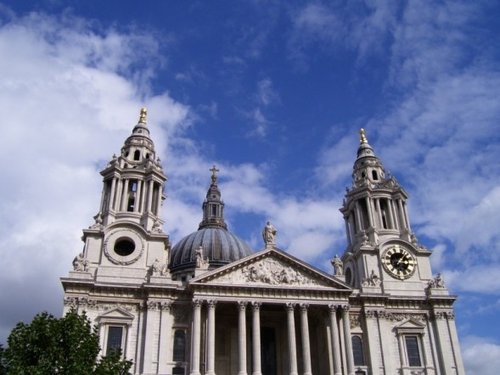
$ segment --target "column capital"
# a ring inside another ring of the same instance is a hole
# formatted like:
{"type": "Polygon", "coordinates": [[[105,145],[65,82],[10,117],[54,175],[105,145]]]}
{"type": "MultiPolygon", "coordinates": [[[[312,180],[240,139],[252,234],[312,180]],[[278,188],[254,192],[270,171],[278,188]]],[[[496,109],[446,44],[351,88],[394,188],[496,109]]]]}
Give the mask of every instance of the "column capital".
{"type": "Polygon", "coordinates": [[[247,301],[237,301],[238,308],[241,312],[241,310],[244,311],[245,311],[248,303],[247,301]]]}
{"type": "Polygon", "coordinates": [[[310,304],[304,303],[300,303],[300,309],[301,311],[305,311],[307,312],[309,305],[310,304]]]}
{"type": "Polygon", "coordinates": [[[172,302],[168,301],[170,302],[160,302],[159,305],[160,310],[166,311],[170,311],[172,307],[172,302]]]}
{"type": "Polygon", "coordinates": [[[259,311],[262,304],[261,302],[253,301],[251,303],[253,311],[259,311]]]}
{"type": "Polygon", "coordinates": [[[336,304],[328,304],[329,311],[331,312],[335,312],[341,309],[342,307],[342,305],[336,304]]]}
{"type": "Polygon", "coordinates": [[[294,311],[295,305],[295,303],[289,302],[288,301],[285,305],[285,309],[288,311],[294,311]]]}
{"type": "Polygon", "coordinates": [[[207,304],[209,309],[214,309],[217,303],[217,300],[207,300],[207,304]]]}
{"type": "Polygon", "coordinates": [[[203,303],[203,300],[199,299],[193,299],[192,302],[193,307],[198,308],[196,307],[201,307],[203,303]]]}

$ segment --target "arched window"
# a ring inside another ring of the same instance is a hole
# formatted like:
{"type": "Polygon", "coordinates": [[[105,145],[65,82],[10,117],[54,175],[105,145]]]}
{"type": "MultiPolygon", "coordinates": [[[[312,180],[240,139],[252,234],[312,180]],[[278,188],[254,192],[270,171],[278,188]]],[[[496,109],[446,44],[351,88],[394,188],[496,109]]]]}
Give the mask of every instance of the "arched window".
{"type": "Polygon", "coordinates": [[[140,152],[141,151],[137,150],[134,152],[134,160],[137,161],[140,159],[140,152]]]}
{"type": "Polygon", "coordinates": [[[372,170],[372,179],[376,181],[377,179],[378,181],[378,175],[376,170],[372,170]]]}
{"type": "Polygon", "coordinates": [[[180,362],[184,362],[185,360],[186,338],[185,331],[183,330],[177,330],[175,331],[174,340],[173,357],[173,361],[180,362]]]}
{"type": "Polygon", "coordinates": [[[364,366],[365,364],[364,355],[363,344],[361,336],[355,335],[356,336],[352,336],[352,347],[353,353],[354,365],[359,366],[364,366]]]}
{"type": "Polygon", "coordinates": [[[347,284],[352,285],[353,285],[352,273],[351,268],[346,268],[345,271],[345,279],[347,284]]]}

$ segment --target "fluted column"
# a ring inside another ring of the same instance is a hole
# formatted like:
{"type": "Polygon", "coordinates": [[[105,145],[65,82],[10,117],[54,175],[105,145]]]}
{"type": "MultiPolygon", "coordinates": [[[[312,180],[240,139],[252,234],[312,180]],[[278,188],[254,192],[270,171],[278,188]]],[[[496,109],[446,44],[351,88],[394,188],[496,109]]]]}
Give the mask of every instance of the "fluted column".
{"type": "Polygon", "coordinates": [[[261,368],[261,348],[260,325],[260,308],[261,304],[258,302],[253,302],[252,305],[253,316],[252,327],[253,366],[253,370],[252,375],[262,375],[261,368]]]}
{"type": "Polygon", "coordinates": [[[191,375],[200,375],[200,344],[201,322],[201,309],[202,301],[198,300],[193,300],[193,318],[192,341],[191,366],[191,375]]]}
{"type": "Polygon", "coordinates": [[[294,303],[287,303],[286,306],[287,315],[288,335],[288,345],[290,361],[290,370],[289,375],[298,375],[297,364],[296,339],[295,328],[294,307],[294,303]]]}
{"type": "Polygon", "coordinates": [[[332,304],[329,307],[329,312],[331,331],[331,338],[333,351],[333,355],[334,375],[342,375],[341,363],[341,359],[340,344],[336,313],[337,306],[332,304]]]}
{"type": "Polygon", "coordinates": [[[301,304],[300,307],[301,325],[302,347],[302,352],[304,368],[304,375],[312,375],[311,361],[310,344],[309,332],[308,319],[308,304],[301,304]]]}
{"type": "Polygon", "coordinates": [[[350,327],[349,306],[345,305],[347,306],[342,306],[341,314],[342,318],[344,334],[345,348],[346,352],[347,368],[348,375],[354,375],[354,362],[353,358],[352,345],[350,327]]]}
{"type": "Polygon", "coordinates": [[[210,300],[208,303],[208,329],[207,356],[208,354],[207,363],[207,370],[206,375],[215,375],[215,313],[216,301],[210,300]]]}
{"type": "Polygon", "coordinates": [[[247,301],[239,301],[238,304],[239,317],[238,320],[238,342],[239,348],[238,346],[239,352],[239,370],[238,375],[247,375],[247,364],[246,341],[246,309],[247,301]]]}

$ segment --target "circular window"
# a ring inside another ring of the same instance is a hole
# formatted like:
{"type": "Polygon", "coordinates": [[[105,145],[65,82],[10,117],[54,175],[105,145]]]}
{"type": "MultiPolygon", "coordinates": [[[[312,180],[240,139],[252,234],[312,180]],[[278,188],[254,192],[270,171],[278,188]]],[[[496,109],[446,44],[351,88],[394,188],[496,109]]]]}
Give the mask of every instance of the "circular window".
{"type": "Polygon", "coordinates": [[[114,264],[125,265],[131,264],[137,261],[141,257],[144,250],[144,242],[142,236],[132,229],[119,229],[109,233],[104,241],[104,253],[109,260],[114,264]]]}
{"type": "Polygon", "coordinates": [[[127,238],[119,238],[115,243],[114,249],[115,253],[121,256],[127,256],[131,254],[132,254],[135,249],[135,244],[131,239],[127,238]]]}

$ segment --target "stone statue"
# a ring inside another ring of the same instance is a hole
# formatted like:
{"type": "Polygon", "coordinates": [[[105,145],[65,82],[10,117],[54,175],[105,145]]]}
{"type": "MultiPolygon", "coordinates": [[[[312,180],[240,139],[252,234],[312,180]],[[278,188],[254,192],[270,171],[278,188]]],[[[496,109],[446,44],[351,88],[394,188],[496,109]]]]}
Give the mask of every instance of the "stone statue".
{"type": "Polygon", "coordinates": [[[152,230],[150,230],[154,233],[162,233],[162,228],[160,220],[157,217],[153,223],[152,230]]]}
{"type": "Polygon", "coordinates": [[[154,276],[161,276],[163,273],[163,267],[159,260],[156,258],[151,266],[151,275],[154,276]]]}
{"type": "Polygon", "coordinates": [[[335,255],[335,256],[331,261],[331,263],[334,269],[334,275],[339,276],[343,275],[343,264],[342,260],[337,256],[339,255],[335,255]]]}
{"type": "Polygon", "coordinates": [[[266,245],[266,247],[275,244],[275,240],[277,233],[277,232],[276,228],[272,225],[270,221],[267,221],[267,223],[263,230],[262,234],[264,242],[266,245]]]}
{"type": "Polygon", "coordinates": [[[209,266],[208,260],[203,257],[203,250],[202,246],[199,246],[197,250],[196,248],[195,254],[196,262],[196,268],[204,269],[208,269],[208,264],[209,266]]]}
{"type": "Polygon", "coordinates": [[[367,287],[376,287],[380,286],[381,282],[381,281],[378,275],[375,274],[374,270],[372,270],[369,276],[370,277],[365,278],[362,283],[362,286],[367,287]]]}
{"type": "Polygon", "coordinates": [[[73,263],[73,267],[74,271],[81,272],[87,272],[88,270],[88,260],[84,258],[84,254],[83,253],[79,253],[74,259],[72,265],[73,263]]]}
{"type": "Polygon", "coordinates": [[[441,273],[438,273],[435,277],[428,282],[429,289],[430,288],[445,288],[445,285],[444,280],[441,275],[441,273]]]}

